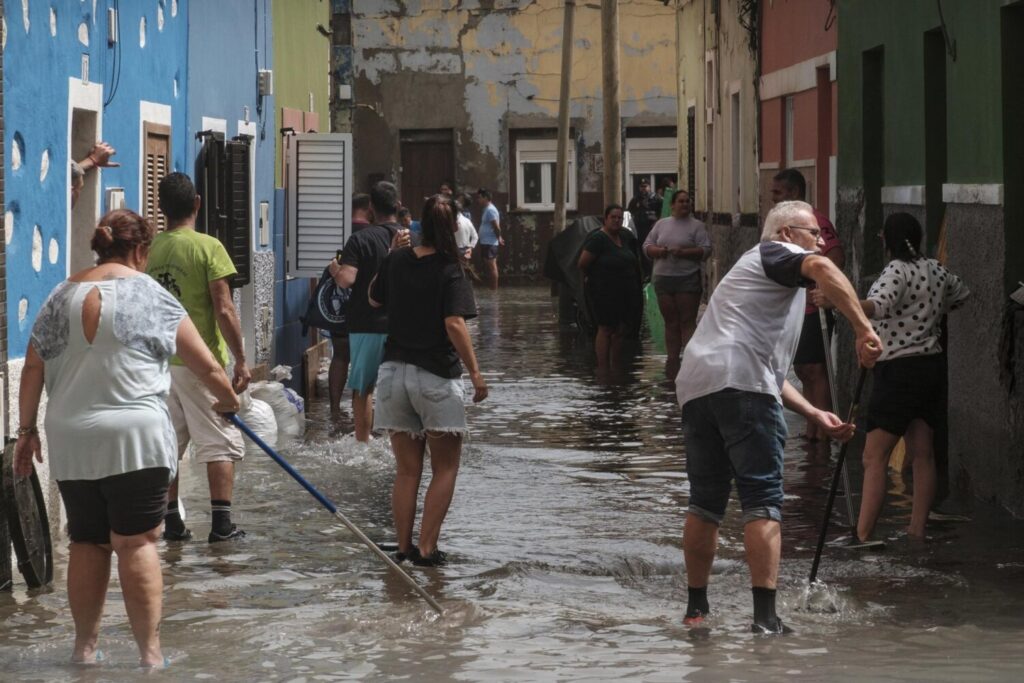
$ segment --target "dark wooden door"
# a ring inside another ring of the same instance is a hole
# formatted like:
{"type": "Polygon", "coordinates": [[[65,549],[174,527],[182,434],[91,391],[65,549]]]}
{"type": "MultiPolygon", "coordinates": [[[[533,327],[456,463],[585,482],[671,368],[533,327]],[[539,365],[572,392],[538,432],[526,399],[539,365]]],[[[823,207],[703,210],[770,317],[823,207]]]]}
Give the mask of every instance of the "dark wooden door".
{"type": "Polygon", "coordinates": [[[443,182],[454,183],[454,154],[451,130],[403,132],[401,139],[401,174],[400,199],[403,205],[409,208],[414,218],[419,220],[426,198],[436,193],[443,182]]]}

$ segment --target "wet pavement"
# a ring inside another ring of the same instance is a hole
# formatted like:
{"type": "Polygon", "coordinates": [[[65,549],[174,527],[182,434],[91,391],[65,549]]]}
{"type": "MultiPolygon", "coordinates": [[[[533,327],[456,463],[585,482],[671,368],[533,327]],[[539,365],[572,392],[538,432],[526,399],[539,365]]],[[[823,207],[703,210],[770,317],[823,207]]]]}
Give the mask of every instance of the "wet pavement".
{"type": "MultiPolygon", "coordinates": [[[[448,611],[440,619],[276,465],[265,456],[250,456],[240,471],[234,504],[236,521],[250,533],[243,542],[212,547],[203,542],[161,547],[166,583],[162,640],[173,667],[154,676],[170,680],[519,680],[768,681],[778,680],[1019,681],[1024,660],[1024,524],[974,502],[969,523],[932,525],[930,543],[913,547],[899,536],[911,506],[902,478],[894,475],[881,533],[894,539],[885,551],[862,554],[828,547],[819,576],[835,592],[826,600],[808,604],[804,588],[830,476],[829,452],[796,438],[802,420],[788,414],[792,437],[788,443],[779,612],[797,633],[779,638],[753,636],[748,630],[751,600],[736,506],[730,507],[709,592],[713,613],[707,631],[682,627],[685,603],[681,535],[688,492],[681,432],[671,387],[662,378],[663,359],[646,339],[638,356],[611,382],[596,382],[588,348],[576,335],[559,333],[545,287],[478,292],[481,316],[470,325],[492,393],[486,403],[469,409],[473,435],[466,447],[456,496],[440,542],[452,561],[446,568],[410,570],[448,611]]],[[[101,681],[134,679],[136,653],[115,578],[100,639],[107,663],[88,669],[67,666],[73,631],[64,585],[67,551],[58,545],[55,589],[30,594],[20,582],[13,594],[0,595],[0,679],[25,681],[101,681]]],[[[393,463],[384,439],[364,448],[343,435],[347,421],[332,424],[323,405],[310,405],[307,438],[280,451],[373,539],[393,540],[389,503],[393,463]]],[[[182,479],[189,524],[201,539],[208,530],[208,505],[203,470],[186,461],[182,479]]]]}

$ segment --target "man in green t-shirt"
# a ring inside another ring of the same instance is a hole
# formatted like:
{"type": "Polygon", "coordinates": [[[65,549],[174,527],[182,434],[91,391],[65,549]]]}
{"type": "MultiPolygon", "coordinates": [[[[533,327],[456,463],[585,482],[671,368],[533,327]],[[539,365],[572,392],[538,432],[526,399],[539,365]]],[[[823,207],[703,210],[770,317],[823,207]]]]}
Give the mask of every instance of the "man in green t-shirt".
{"type": "MultiPolygon", "coordinates": [[[[189,176],[172,172],[159,183],[159,205],[167,220],[168,229],[156,236],[149,254],[147,272],[180,301],[211,351],[223,367],[229,364],[228,349],[234,358],[233,387],[237,393],[243,392],[250,382],[250,372],[246,364],[240,322],[233,303],[229,283],[236,270],[223,245],[214,237],[196,232],[194,227],[201,201],[189,176]]],[[[212,511],[210,543],[240,538],[246,534],[231,522],[231,503],[234,479],[234,464],[244,456],[244,446],[240,432],[211,409],[215,400],[199,379],[175,355],[171,360],[171,388],[167,402],[177,438],[179,458],[183,455],[190,441],[194,443],[196,461],[206,464],[212,511]]],[[[178,509],[178,481],[176,477],[168,492],[168,508],[165,520],[164,539],[182,542],[191,538],[178,509]]]]}

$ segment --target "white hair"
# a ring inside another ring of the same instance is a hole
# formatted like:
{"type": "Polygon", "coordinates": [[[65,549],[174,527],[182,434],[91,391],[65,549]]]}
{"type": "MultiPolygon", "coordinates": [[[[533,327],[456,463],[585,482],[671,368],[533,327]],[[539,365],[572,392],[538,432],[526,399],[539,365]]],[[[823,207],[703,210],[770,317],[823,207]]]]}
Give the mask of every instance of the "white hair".
{"type": "Polygon", "coordinates": [[[794,200],[780,202],[773,207],[766,217],[761,237],[761,242],[777,240],[781,233],[782,228],[801,218],[803,214],[808,214],[813,218],[813,206],[803,201],[794,200]]]}

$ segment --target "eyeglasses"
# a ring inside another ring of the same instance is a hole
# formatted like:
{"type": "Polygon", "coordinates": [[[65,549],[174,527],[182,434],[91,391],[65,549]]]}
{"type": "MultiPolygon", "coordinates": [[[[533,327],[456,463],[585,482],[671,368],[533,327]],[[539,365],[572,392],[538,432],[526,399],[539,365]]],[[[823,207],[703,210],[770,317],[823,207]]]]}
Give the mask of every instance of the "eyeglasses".
{"type": "Polygon", "coordinates": [[[821,228],[810,228],[801,226],[797,226],[787,225],[786,228],[801,230],[809,232],[811,236],[817,239],[821,236],[821,228]]]}

